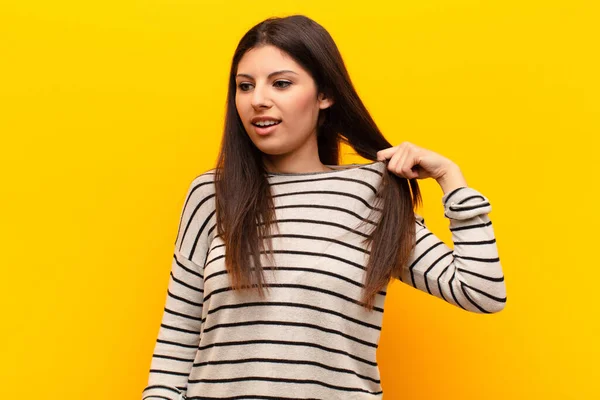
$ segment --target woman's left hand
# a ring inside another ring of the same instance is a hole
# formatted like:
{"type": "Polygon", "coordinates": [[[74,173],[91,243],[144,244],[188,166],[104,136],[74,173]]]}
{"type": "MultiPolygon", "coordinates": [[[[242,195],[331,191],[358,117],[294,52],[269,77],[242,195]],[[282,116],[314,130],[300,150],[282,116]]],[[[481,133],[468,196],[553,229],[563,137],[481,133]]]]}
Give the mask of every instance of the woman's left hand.
{"type": "Polygon", "coordinates": [[[451,169],[458,169],[457,165],[447,158],[440,155],[434,152],[405,141],[399,145],[382,150],[377,153],[378,160],[389,159],[387,167],[390,171],[401,177],[409,179],[422,179],[431,178],[438,180],[446,175],[451,169]]]}
{"type": "Polygon", "coordinates": [[[409,142],[403,142],[400,145],[388,148],[377,152],[377,159],[383,161],[390,158],[387,169],[399,176],[408,179],[419,179],[432,178],[436,180],[445,194],[453,190],[459,187],[467,186],[467,183],[458,165],[447,158],[440,155],[432,151],[419,147],[409,142]]]}

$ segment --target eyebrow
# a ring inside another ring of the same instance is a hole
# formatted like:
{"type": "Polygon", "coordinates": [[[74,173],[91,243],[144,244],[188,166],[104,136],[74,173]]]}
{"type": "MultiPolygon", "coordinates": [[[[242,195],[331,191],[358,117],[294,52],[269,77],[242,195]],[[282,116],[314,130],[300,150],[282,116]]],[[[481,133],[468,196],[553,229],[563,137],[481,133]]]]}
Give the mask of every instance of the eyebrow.
{"type": "MultiPolygon", "coordinates": [[[[288,72],[291,73],[298,75],[296,72],[289,70],[281,70],[270,73],[267,77],[267,78],[271,78],[272,76],[288,72]]],[[[251,75],[247,74],[237,74],[236,77],[247,77],[251,79],[253,79],[253,77],[251,75]]]]}

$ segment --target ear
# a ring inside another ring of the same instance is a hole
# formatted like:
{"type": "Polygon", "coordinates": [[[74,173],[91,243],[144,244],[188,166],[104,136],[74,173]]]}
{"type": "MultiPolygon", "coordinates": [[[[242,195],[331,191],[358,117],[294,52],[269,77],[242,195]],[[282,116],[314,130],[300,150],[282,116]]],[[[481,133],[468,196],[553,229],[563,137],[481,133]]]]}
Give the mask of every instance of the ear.
{"type": "Polygon", "coordinates": [[[322,93],[321,94],[320,92],[318,101],[319,103],[319,108],[321,109],[325,109],[333,105],[334,103],[333,99],[331,99],[327,97],[322,93]]]}

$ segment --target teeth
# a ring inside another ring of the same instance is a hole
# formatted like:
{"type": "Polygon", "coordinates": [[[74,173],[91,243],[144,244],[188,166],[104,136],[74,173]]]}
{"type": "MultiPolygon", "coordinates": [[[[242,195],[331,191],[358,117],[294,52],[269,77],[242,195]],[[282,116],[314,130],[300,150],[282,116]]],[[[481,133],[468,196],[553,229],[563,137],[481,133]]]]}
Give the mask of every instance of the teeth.
{"type": "Polygon", "coordinates": [[[280,122],[276,121],[267,121],[265,122],[259,122],[255,123],[255,125],[262,126],[267,126],[274,125],[280,122]]]}

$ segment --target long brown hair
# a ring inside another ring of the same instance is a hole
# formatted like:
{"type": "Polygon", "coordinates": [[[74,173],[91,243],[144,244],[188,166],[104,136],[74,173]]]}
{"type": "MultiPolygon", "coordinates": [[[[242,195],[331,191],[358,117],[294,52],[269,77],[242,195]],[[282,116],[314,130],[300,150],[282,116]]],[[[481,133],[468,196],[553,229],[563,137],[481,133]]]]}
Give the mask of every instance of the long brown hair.
{"type": "MultiPolygon", "coordinates": [[[[349,145],[363,158],[376,161],[378,151],[392,146],[383,136],[356,92],[351,81],[338,48],[329,33],[318,23],[303,15],[294,15],[286,17],[271,17],[255,25],[241,39],[233,56],[229,79],[224,132],[215,173],[217,231],[224,241],[226,250],[225,264],[235,290],[254,286],[264,298],[265,279],[260,260],[260,253],[272,256],[271,228],[276,224],[275,213],[265,166],[262,161],[262,153],[251,141],[237,112],[235,103],[237,67],[242,57],[250,49],[265,45],[272,45],[284,51],[308,72],[315,81],[318,91],[335,100],[333,105],[320,111],[317,129],[318,152],[321,163],[329,165],[339,165],[340,142],[349,145]]],[[[366,309],[373,309],[376,294],[395,276],[400,276],[401,268],[406,264],[415,240],[414,209],[422,202],[417,180],[401,178],[385,169],[377,197],[381,217],[364,243],[371,247],[365,275],[362,303],[366,309]]]]}

